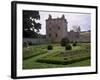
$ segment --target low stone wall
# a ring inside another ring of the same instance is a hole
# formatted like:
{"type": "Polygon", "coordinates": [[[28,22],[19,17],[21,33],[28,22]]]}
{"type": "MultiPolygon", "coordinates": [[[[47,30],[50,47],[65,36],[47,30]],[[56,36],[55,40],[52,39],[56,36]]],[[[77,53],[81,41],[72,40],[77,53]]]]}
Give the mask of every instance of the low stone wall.
{"type": "Polygon", "coordinates": [[[34,44],[41,44],[50,43],[50,41],[46,39],[38,38],[40,39],[28,38],[23,38],[23,42],[32,42],[34,44]]]}

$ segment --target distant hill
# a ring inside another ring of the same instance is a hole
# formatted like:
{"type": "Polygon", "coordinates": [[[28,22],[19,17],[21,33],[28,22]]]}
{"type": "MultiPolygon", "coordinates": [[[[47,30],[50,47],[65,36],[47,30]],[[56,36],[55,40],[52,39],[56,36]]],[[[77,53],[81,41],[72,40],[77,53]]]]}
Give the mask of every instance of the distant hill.
{"type": "Polygon", "coordinates": [[[79,41],[82,42],[90,42],[91,40],[91,32],[87,31],[85,32],[80,32],[80,37],[79,41]]]}

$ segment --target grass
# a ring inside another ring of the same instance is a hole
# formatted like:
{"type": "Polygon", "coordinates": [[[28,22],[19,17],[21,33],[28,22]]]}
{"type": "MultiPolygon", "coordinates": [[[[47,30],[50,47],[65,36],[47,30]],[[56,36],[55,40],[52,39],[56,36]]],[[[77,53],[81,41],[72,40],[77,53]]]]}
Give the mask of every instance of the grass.
{"type": "Polygon", "coordinates": [[[30,58],[34,56],[35,56],[48,52],[43,48],[47,47],[44,45],[40,46],[38,45],[36,46],[31,46],[23,48],[23,60],[30,58]]]}
{"type": "Polygon", "coordinates": [[[72,50],[67,50],[66,52],[65,47],[61,47],[60,44],[52,44],[53,48],[53,50],[47,50],[47,46],[48,46],[47,44],[41,45],[40,45],[29,46],[29,48],[23,48],[23,69],[30,69],[45,68],[50,68],[65,67],[70,67],[85,66],[89,66],[91,65],[90,60],[90,43],[82,43],[78,44],[78,46],[74,46],[73,45],[72,50]]]}

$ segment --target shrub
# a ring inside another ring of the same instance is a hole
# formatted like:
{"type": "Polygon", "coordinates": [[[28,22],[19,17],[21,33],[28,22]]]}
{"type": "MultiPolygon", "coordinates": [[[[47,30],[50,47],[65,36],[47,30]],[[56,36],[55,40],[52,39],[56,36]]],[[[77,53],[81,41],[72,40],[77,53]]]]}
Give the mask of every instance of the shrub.
{"type": "Polygon", "coordinates": [[[25,41],[23,44],[23,47],[27,47],[28,45],[27,41],[26,43],[25,41]]]}
{"type": "Polygon", "coordinates": [[[77,46],[77,41],[75,41],[74,43],[73,41],[73,46],[77,46]]]}
{"type": "Polygon", "coordinates": [[[78,43],[76,40],[75,43],[78,43]]]}
{"type": "Polygon", "coordinates": [[[68,58],[64,58],[64,60],[68,60],[68,58]]]}
{"type": "Polygon", "coordinates": [[[69,40],[66,36],[66,38],[62,38],[61,42],[61,46],[65,46],[71,42],[69,40]]]}
{"type": "Polygon", "coordinates": [[[80,58],[68,60],[65,60],[61,61],[63,60],[58,60],[46,59],[38,59],[35,61],[42,63],[55,64],[62,64],[63,65],[70,64],[81,61],[85,60],[90,59],[90,56],[88,56],[86,57],[80,58]]]}
{"type": "Polygon", "coordinates": [[[73,46],[76,46],[76,43],[74,41],[73,46]]]}
{"type": "Polygon", "coordinates": [[[45,53],[48,51],[44,51],[40,50],[42,51],[36,53],[32,53],[32,51],[27,51],[26,55],[24,52],[23,60],[31,58],[45,53]],[[28,53],[28,54],[27,55],[27,53],[28,53]]]}
{"type": "Polygon", "coordinates": [[[90,59],[90,56],[85,57],[81,58],[80,58],[68,60],[58,60],[46,59],[38,59],[35,61],[42,63],[55,64],[62,64],[63,65],[70,64],[81,61],[85,60],[90,59]]]}
{"type": "Polygon", "coordinates": [[[73,47],[69,44],[65,46],[65,50],[71,50],[72,48],[73,47]]]}
{"type": "Polygon", "coordinates": [[[33,44],[30,40],[28,43],[29,45],[33,45],[33,44]]]}
{"type": "Polygon", "coordinates": [[[47,49],[50,50],[54,49],[53,48],[53,46],[52,45],[48,45],[47,49]]]}

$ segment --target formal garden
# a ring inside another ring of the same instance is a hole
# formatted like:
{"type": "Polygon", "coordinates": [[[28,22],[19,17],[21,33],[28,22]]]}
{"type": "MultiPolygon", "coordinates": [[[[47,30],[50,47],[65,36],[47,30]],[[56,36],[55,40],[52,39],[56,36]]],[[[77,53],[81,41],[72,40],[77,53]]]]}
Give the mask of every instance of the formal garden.
{"type": "Polygon", "coordinates": [[[91,56],[90,55],[90,43],[84,43],[72,42],[70,43],[65,41],[68,41],[63,39],[60,43],[55,43],[41,44],[39,45],[33,44],[30,42],[28,43],[24,43],[23,52],[23,69],[37,69],[41,68],[39,69],[46,68],[54,68],[69,67],[78,67],[89,66],[91,65],[90,60],[91,56]]]}
{"type": "MultiPolygon", "coordinates": [[[[89,42],[90,42],[90,31],[89,33],[88,31],[89,35],[81,32],[81,30],[80,26],[76,27],[74,26],[73,30],[71,30],[73,34],[72,34],[71,38],[72,37],[76,35],[73,35],[78,32],[79,36],[78,34],[76,38],[75,37],[75,42],[72,38],[72,41],[67,38],[66,33],[67,31],[67,29],[65,33],[65,27],[67,27],[68,26],[63,26],[64,23],[65,25],[65,21],[61,21],[62,23],[62,27],[59,23],[58,19],[57,22],[57,26],[54,25],[56,25],[55,22],[51,21],[54,23],[50,24],[52,26],[55,26],[55,28],[53,27],[51,31],[51,29],[49,30],[47,30],[47,26],[49,28],[49,24],[47,25],[45,30],[46,32],[49,31],[49,32],[43,35],[40,31],[43,28],[41,23],[37,22],[36,21],[36,20],[40,20],[40,16],[39,11],[35,11],[25,10],[23,12],[23,69],[32,69],[53,68],[70,67],[90,66],[91,64],[91,58],[90,54],[91,46],[90,48],[91,43],[82,43],[82,41],[89,42]],[[52,39],[50,34],[47,34],[50,32],[54,34],[56,33],[56,37],[54,39],[52,39]],[[32,39],[37,39],[36,41],[32,40],[33,41],[26,41],[25,43],[25,38],[32,39]],[[60,37],[57,34],[59,32],[65,35],[64,37],[66,38],[60,37]],[[43,41],[40,39],[46,39],[48,40],[47,42],[45,40],[43,43],[39,43],[43,41]],[[60,29],[59,24],[61,27],[61,28],[64,27],[63,29],[64,33],[60,31],[62,31],[62,29],[60,29]],[[52,42],[57,40],[56,39],[56,38],[60,41],[56,42],[52,42]],[[77,41],[79,39],[80,36],[81,42],[77,41]],[[48,42],[50,37],[50,39],[51,42],[48,42]],[[56,30],[53,32],[52,31],[52,30],[56,30]],[[60,30],[56,32],[55,31],[57,30],[60,30]],[[35,43],[37,44],[32,44],[35,43]],[[74,31],[75,33],[73,33],[74,31]],[[81,34],[82,33],[82,37],[81,34]],[[44,43],[45,41],[46,43],[44,43]],[[76,39],[77,37],[77,40],[76,39]]],[[[64,14],[61,19],[61,20],[63,19],[65,20],[64,14]]],[[[50,14],[49,17],[49,18],[51,18],[50,14]]],[[[70,34],[69,36],[70,37],[70,34]]]]}

